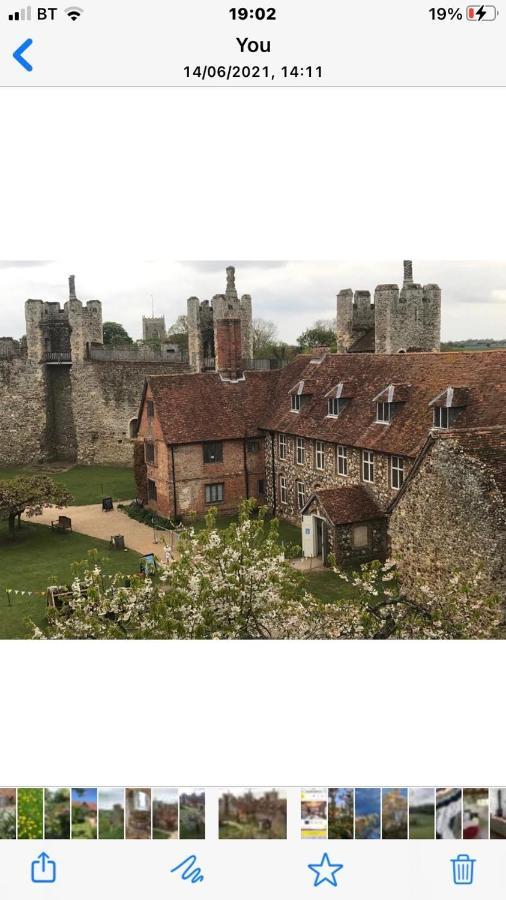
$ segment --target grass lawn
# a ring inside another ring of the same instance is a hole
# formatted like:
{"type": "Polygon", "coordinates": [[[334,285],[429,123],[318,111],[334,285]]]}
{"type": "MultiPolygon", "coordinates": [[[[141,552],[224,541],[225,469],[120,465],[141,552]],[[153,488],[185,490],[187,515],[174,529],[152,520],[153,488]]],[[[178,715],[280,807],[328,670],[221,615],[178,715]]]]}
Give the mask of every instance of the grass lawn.
{"type": "MultiPolygon", "coordinates": [[[[279,521],[279,535],[283,543],[290,544],[301,547],[301,528],[288,523],[279,521]]],[[[238,522],[238,516],[218,516],[216,524],[218,529],[225,529],[233,522],[238,522]]],[[[205,519],[197,519],[191,523],[197,532],[205,527],[205,519]]]]}
{"type": "Polygon", "coordinates": [[[56,481],[64,485],[71,493],[74,499],[72,505],[83,505],[100,503],[104,496],[112,496],[114,500],[126,500],[135,498],[137,493],[132,469],[118,466],[73,466],[65,469],[62,465],[48,465],[0,468],[0,481],[24,474],[50,475],[56,481]]]}
{"type": "Polygon", "coordinates": [[[312,572],[308,572],[306,576],[307,578],[308,590],[317,598],[326,603],[335,602],[344,599],[356,599],[358,595],[358,589],[352,585],[341,579],[329,569],[317,569],[312,572]]]}
{"type": "Polygon", "coordinates": [[[85,560],[90,550],[97,549],[103,562],[102,569],[107,575],[119,572],[129,574],[138,571],[139,554],[131,551],[118,552],[110,550],[108,543],[77,533],[64,534],[52,531],[48,526],[23,523],[14,540],[9,539],[5,521],[0,523],[0,639],[28,638],[32,630],[25,620],[30,619],[42,628],[46,620],[46,596],[31,596],[11,595],[12,606],[8,605],[5,588],[33,591],[44,591],[49,584],[68,583],[72,573],[72,564],[77,561],[85,560]]]}

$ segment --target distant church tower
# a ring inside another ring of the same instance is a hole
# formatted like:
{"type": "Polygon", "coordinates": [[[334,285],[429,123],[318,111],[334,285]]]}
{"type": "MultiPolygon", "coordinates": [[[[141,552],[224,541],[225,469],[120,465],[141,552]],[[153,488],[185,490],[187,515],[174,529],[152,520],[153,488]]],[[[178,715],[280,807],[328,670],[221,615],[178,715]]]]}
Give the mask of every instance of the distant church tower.
{"type": "Polygon", "coordinates": [[[404,264],[404,278],[402,288],[395,284],[381,284],[375,288],[373,303],[369,291],[342,290],[337,296],[337,352],[365,352],[390,353],[440,350],[441,310],[441,288],[436,284],[421,285],[414,282],[412,261],[406,260],[404,264]]]}
{"type": "Polygon", "coordinates": [[[190,363],[197,371],[214,370],[236,374],[240,371],[242,362],[253,357],[252,301],[250,295],[238,296],[235,283],[235,267],[229,266],[226,270],[226,289],[224,294],[215,295],[210,302],[206,300],[201,302],[197,297],[192,297],[187,301],[188,313],[188,332],[190,363]]]}

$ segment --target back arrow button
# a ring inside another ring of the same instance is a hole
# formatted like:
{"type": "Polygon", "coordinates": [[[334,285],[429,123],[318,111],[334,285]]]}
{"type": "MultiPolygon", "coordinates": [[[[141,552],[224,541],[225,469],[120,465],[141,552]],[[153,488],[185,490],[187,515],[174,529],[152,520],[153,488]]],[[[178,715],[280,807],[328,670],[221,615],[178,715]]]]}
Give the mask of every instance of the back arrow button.
{"type": "Polygon", "coordinates": [[[33,41],[32,39],[28,39],[18,47],[13,53],[13,58],[27,71],[32,72],[33,66],[23,57],[23,53],[32,45],[33,41]]]}

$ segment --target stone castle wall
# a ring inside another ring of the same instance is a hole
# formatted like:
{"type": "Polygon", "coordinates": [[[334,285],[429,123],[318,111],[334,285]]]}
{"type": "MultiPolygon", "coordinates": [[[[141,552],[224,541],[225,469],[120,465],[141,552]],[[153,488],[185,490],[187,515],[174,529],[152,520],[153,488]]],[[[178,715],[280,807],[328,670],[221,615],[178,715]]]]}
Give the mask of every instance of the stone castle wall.
{"type": "Polygon", "coordinates": [[[440,587],[443,593],[453,575],[465,573],[469,582],[478,571],[484,576],[479,589],[484,596],[499,596],[506,602],[506,510],[503,498],[493,485],[486,468],[475,459],[467,456],[457,448],[452,449],[446,441],[435,445],[422,462],[418,471],[390,515],[390,555],[397,562],[404,590],[415,599],[420,595],[420,587],[440,587]]]}
{"type": "Polygon", "coordinates": [[[145,379],[148,375],[176,373],[189,370],[185,364],[147,362],[89,361],[74,362],[71,366],[49,366],[21,356],[13,359],[0,360],[0,409],[2,420],[0,431],[0,465],[22,465],[57,460],[90,464],[95,463],[131,465],[133,449],[129,433],[129,422],[137,416],[145,379]]]}
{"type": "Polygon", "coordinates": [[[47,386],[45,369],[25,358],[20,356],[12,359],[0,359],[0,466],[21,465],[42,461],[46,458],[47,430],[47,386]]]}

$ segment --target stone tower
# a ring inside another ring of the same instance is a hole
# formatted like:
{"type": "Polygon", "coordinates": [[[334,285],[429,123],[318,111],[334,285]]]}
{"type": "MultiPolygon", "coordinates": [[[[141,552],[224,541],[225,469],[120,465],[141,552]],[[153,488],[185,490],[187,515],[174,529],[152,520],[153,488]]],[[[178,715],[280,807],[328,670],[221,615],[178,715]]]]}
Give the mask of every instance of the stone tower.
{"type": "Polygon", "coordinates": [[[209,301],[200,302],[198,298],[192,296],[188,301],[188,330],[190,363],[199,371],[210,369],[237,374],[241,368],[242,361],[253,357],[252,299],[250,295],[238,296],[235,283],[235,269],[230,265],[226,271],[226,293],[216,295],[209,301]]]}
{"type": "Polygon", "coordinates": [[[68,361],[77,362],[87,358],[87,352],[92,343],[103,344],[102,309],[100,301],[88,301],[85,305],[76,297],[75,278],[72,274],[69,278],[69,298],[62,309],[59,302],[50,302],[34,299],[26,300],[25,307],[27,350],[28,358],[36,362],[48,361],[51,354],[58,354],[61,358],[68,355],[68,361]]]}
{"type": "Polygon", "coordinates": [[[401,290],[396,284],[378,285],[375,291],[375,352],[384,353],[391,353],[415,351],[440,351],[441,305],[441,288],[435,284],[423,285],[413,282],[412,261],[404,261],[404,278],[401,290]]]}
{"type": "Polygon", "coordinates": [[[404,264],[404,276],[402,288],[395,284],[381,284],[376,287],[372,304],[369,291],[341,290],[337,296],[337,352],[363,352],[392,353],[412,351],[440,351],[441,290],[437,284],[422,285],[414,283],[412,261],[406,260],[404,264]]]}
{"type": "Polygon", "coordinates": [[[143,341],[158,341],[163,342],[167,337],[165,321],[165,316],[157,317],[153,316],[149,317],[142,316],[143,341]]]}

